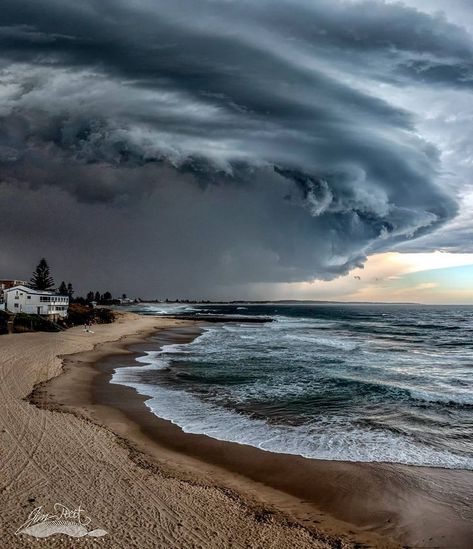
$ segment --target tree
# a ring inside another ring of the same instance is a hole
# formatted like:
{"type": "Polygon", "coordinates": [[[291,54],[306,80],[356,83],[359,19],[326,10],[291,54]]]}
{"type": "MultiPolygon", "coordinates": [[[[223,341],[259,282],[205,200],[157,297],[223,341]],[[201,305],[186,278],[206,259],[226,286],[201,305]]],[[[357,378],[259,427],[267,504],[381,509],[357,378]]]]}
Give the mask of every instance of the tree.
{"type": "Polygon", "coordinates": [[[112,300],[112,296],[111,292],[108,291],[104,293],[103,298],[105,301],[109,301],[112,300]]]}
{"type": "Polygon", "coordinates": [[[67,287],[64,281],[62,281],[58,289],[58,293],[61,295],[67,295],[67,287]]]}
{"type": "Polygon", "coordinates": [[[67,285],[67,293],[69,297],[70,300],[72,300],[72,297],[74,293],[73,287],[71,282],[70,281],[67,285]]]}
{"type": "Polygon", "coordinates": [[[94,300],[97,302],[101,301],[101,297],[100,292],[96,291],[95,293],[94,300]]]}
{"type": "Polygon", "coordinates": [[[86,300],[87,302],[91,302],[94,301],[94,293],[93,291],[89,291],[87,294],[86,300]]]}
{"type": "Polygon", "coordinates": [[[42,258],[39,263],[32,275],[31,282],[32,287],[37,290],[50,290],[54,288],[54,281],[50,274],[49,267],[45,258],[42,258]]]}
{"type": "Polygon", "coordinates": [[[122,295],[122,299],[125,300],[127,299],[127,294],[123,293],[122,295]]]}

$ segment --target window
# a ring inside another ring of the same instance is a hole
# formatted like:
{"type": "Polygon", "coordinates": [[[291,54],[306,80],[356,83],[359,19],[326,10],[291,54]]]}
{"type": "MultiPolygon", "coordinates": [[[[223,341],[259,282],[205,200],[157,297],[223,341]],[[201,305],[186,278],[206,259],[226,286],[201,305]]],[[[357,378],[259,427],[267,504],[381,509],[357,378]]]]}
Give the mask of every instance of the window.
{"type": "Polygon", "coordinates": [[[31,299],[31,295],[30,297],[28,294],[27,299],[31,299]]]}
{"type": "Polygon", "coordinates": [[[16,302],[14,305],[15,308],[18,308],[19,306],[18,302],[17,304],[16,302]]]}

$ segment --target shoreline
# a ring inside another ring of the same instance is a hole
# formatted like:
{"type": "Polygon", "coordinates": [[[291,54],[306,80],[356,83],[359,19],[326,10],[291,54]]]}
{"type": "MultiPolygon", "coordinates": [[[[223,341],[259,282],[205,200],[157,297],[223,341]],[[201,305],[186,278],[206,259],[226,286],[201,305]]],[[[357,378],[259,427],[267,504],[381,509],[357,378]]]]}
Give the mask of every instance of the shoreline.
{"type": "Polygon", "coordinates": [[[179,327],[164,328],[156,334],[115,343],[92,356],[67,357],[65,361],[64,373],[35,392],[34,398],[38,406],[74,413],[106,427],[119,436],[134,461],[151,470],[155,467],[166,474],[224,490],[232,489],[234,497],[257,509],[267,518],[281,514],[310,532],[319,541],[332,544],[332,538],[342,536],[350,546],[358,543],[379,547],[395,547],[401,544],[446,547],[467,547],[472,531],[465,522],[448,515],[448,500],[439,499],[442,489],[457,491],[467,481],[472,485],[473,473],[466,471],[389,464],[324,461],[283,454],[276,454],[240,444],[183,432],[177,425],[156,416],[144,405],[147,398],[129,387],[109,383],[115,368],[139,364],[133,360],[147,348],[157,350],[157,345],[190,341],[201,332],[197,323],[181,322],[179,327]],[[77,368],[77,357],[82,367],[77,368]]]}
{"type": "MultiPolygon", "coordinates": [[[[291,549],[349,547],[354,545],[323,533],[315,534],[276,510],[268,512],[259,499],[244,498],[234,490],[217,485],[210,474],[202,469],[199,461],[184,457],[185,465],[175,460],[179,454],[160,448],[158,459],[132,448],[125,438],[114,432],[114,426],[134,427],[118,416],[118,424],[105,427],[99,425],[85,405],[74,410],[59,410],[54,403],[57,395],[51,390],[59,380],[69,380],[68,371],[84,377],[98,359],[114,354],[128,354],[125,348],[166,327],[183,326],[179,321],[121,313],[114,324],[94,326],[94,333],[86,333],[79,327],[64,332],[15,334],[1,336],[0,371],[0,451],[2,458],[0,481],[0,534],[4,548],[32,546],[55,547],[83,547],[84,541],[60,535],[40,540],[15,532],[36,508],[51,512],[56,503],[75,509],[79,506],[91,519],[91,527],[104,529],[108,534],[99,539],[88,538],[87,545],[93,547],[182,548],[232,547],[245,548],[275,547],[291,549]],[[34,391],[37,406],[28,401],[28,397],[34,391]]],[[[70,393],[79,399],[85,385],[69,383],[70,393]]]]}
{"type": "MultiPolygon", "coordinates": [[[[138,394],[133,388],[109,383],[118,360],[124,360],[123,366],[140,365],[133,360],[145,353],[131,348],[146,345],[151,334],[147,333],[101,345],[95,349],[64,357],[62,374],[36,386],[27,399],[38,408],[68,414],[107,429],[118,438],[118,444],[128,452],[130,460],[146,471],[182,481],[199,487],[216,489],[245,509],[245,514],[252,514],[258,523],[280,523],[285,529],[305,531],[309,541],[308,545],[299,540],[300,547],[353,547],[359,543],[389,548],[399,546],[389,540],[380,540],[377,536],[360,532],[355,540],[352,526],[327,516],[323,529],[319,529],[322,513],[315,517],[313,508],[308,505],[307,514],[311,519],[305,517],[300,521],[290,513],[290,507],[305,506],[298,499],[270,488],[255,483],[234,471],[230,471],[211,461],[186,451],[181,444],[187,437],[180,428],[168,421],[157,417],[144,405],[148,397],[138,394]],[[157,440],[153,435],[168,440],[175,438],[177,447],[157,440]],[[313,521],[312,528],[303,521],[313,521]],[[175,437],[181,431],[183,438],[175,437]],[[157,428],[158,432],[150,433],[157,428]]],[[[173,325],[153,332],[153,336],[164,337],[163,344],[189,342],[203,332],[196,321],[181,321],[173,319],[173,325]]],[[[205,441],[214,441],[204,435],[190,435],[205,441]]],[[[201,547],[215,547],[210,540],[201,547]]],[[[153,342],[149,347],[157,349],[153,342]]],[[[227,547],[226,543],[218,547],[227,547]]]]}

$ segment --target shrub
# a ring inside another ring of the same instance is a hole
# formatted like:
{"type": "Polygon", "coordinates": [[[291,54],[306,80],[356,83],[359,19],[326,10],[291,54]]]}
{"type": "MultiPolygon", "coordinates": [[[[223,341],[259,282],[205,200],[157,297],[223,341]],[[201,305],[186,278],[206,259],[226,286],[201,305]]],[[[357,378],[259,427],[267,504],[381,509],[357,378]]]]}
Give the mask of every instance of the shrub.
{"type": "Polygon", "coordinates": [[[114,313],[110,309],[98,308],[95,309],[89,306],[77,303],[73,303],[69,306],[67,319],[65,321],[66,326],[82,325],[90,322],[94,322],[99,324],[112,323],[115,319],[114,313]]]}
{"type": "Polygon", "coordinates": [[[103,308],[97,308],[99,309],[95,309],[95,321],[98,323],[106,324],[107,323],[111,323],[115,321],[115,315],[113,311],[109,309],[103,308]]]}
{"type": "Polygon", "coordinates": [[[68,315],[65,322],[68,326],[80,325],[88,322],[92,322],[94,318],[94,309],[91,307],[77,303],[73,303],[69,305],[68,311],[68,315]]]}

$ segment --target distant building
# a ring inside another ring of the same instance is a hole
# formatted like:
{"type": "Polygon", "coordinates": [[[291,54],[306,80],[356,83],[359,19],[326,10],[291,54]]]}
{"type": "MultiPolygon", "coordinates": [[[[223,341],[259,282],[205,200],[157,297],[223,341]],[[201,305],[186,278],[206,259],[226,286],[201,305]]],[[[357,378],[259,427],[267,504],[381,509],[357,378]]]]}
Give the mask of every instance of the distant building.
{"type": "Polygon", "coordinates": [[[4,291],[18,285],[28,286],[28,283],[26,281],[13,279],[0,279],[0,303],[4,303],[4,291]]]}
{"type": "Polygon", "coordinates": [[[67,316],[67,312],[69,303],[69,297],[48,291],[35,290],[25,285],[18,285],[4,290],[6,310],[13,313],[22,313],[63,317],[67,316]]]}
{"type": "Polygon", "coordinates": [[[121,298],[117,299],[120,305],[129,305],[134,304],[134,300],[130,298],[128,298],[124,297],[126,298],[121,298]]]}

